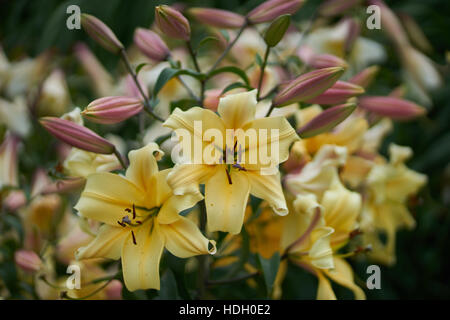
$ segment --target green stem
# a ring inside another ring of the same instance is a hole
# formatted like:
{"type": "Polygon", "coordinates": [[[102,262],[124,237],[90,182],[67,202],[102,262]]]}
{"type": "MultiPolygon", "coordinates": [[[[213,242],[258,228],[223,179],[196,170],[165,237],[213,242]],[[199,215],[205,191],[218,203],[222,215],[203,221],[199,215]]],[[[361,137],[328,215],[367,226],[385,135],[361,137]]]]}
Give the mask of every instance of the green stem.
{"type": "Polygon", "coordinates": [[[248,22],[246,21],[239,30],[238,33],[232,42],[228,44],[224,51],[221,55],[208,72],[209,73],[216,69],[216,68],[225,57],[237,41],[240,37],[242,33],[248,25],[248,22]]]}
{"type": "Polygon", "coordinates": [[[112,280],[114,280],[113,278],[109,280],[103,285],[97,289],[85,296],[80,298],[75,298],[68,296],[67,292],[65,292],[65,291],[61,293],[61,298],[64,298],[70,300],[84,300],[96,294],[108,286],[112,280]]]}
{"type": "Polygon", "coordinates": [[[259,275],[259,272],[255,272],[241,276],[229,279],[218,280],[212,281],[208,281],[207,284],[208,286],[212,286],[226,284],[243,281],[254,277],[259,275]]]}
{"type": "Polygon", "coordinates": [[[143,90],[137,78],[137,76],[130,63],[127,55],[124,49],[123,48],[120,52],[121,57],[127,69],[135,83],[141,95],[144,100],[144,106],[145,106],[144,110],[152,117],[159,121],[164,122],[165,120],[155,114],[149,103],[149,99],[143,90]]]}
{"type": "Polygon", "coordinates": [[[119,161],[123,169],[126,169],[127,167],[127,165],[126,165],[122,156],[119,151],[115,148],[114,150],[114,154],[119,161]]]}
{"type": "Polygon", "coordinates": [[[262,84],[263,82],[264,74],[267,63],[268,58],[270,50],[270,48],[271,47],[267,46],[262,66],[261,67],[261,71],[258,84],[257,96],[257,100],[258,102],[260,97],[262,84]]]}
{"type": "MultiPolygon", "coordinates": [[[[200,255],[198,258],[198,266],[199,266],[197,283],[198,287],[197,298],[202,300],[206,291],[206,285],[208,281],[209,274],[208,261],[208,256],[204,255],[200,255]]],[[[206,208],[205,201],[203,200],[199,203],[200,209],[200,220],[199,227],[201,232],[204,233],[206,228],[206,208]]]]}
{"type": "Polygon", "coordinates": [[[188,42],[187,40],[186,45],[193,61],[196,71],[200,73],[201,72],[200,69],[197,59],[196,54],[193,49],[191,44],[189,40],[188,42]]]}
{"type": "Polygon", "coordinates": [[[275,106],[273,103],[270,107],[270,108],[265,116],[265,117],[269,117],[275,107],[275,106]]]}

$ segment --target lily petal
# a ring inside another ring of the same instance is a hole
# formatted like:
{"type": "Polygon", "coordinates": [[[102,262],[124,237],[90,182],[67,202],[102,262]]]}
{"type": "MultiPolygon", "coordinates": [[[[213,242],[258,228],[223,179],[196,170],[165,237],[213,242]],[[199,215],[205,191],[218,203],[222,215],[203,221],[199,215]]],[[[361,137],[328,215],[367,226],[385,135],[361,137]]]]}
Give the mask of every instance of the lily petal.
{"type": "Polygon", "coordinates": [[[250,184],[247,176],[234,170],[230,172],[231,185],[228,179],[225,166],[218,166],[218,171],[205,183],[205,199],[207,211],[207,224],[209,232],[218,231],[228,232],[232,234],[238,234],[241,230],[244,218],[245,210],[250,190],[250,184]]]}
{"type": "Polygon", "coordinates": [[[168,175],[167,180],[175,195],[182,195],[188,193],[195,193],[200,191],[198,185],[206,180],[210,177],[216,172],[217,168],[216,166],[212,166],[200,164],[181,164],[175,166],[168,175]]]}
{"type": "Polygon", "coordinates": [[[130,232],[128,228],[118,227],[114,227],[104,224],[100,228],[96,238],[87,245],[87,246],[79,248],[75,254],[76,259],[78,260],[101,257],[108,258],[116,260],[120,258],[123,243],[129,234],[130,232]]]}
{"type": "Polygon", "coordinates": [[[262,199],[266,200],[270,205],[276,214],[283,216],[288,214],[288,210],[282,188],[280,180],[280,175],[279,173],[272,175],[261,175],[256,172],[249,171],[243,173],[247,176],[251,186],[250,193],[255,196],[262,199]]]}
{"type": "Polygon", "coordinates": [[[343,286],[353,291],[356,300],[362,300],[366,299],[364,291],[358,286],[354,282],[353,272],[350,265],[343,259],[335,257],[334,260],[335,268],[328,270],[322,270],[330,279],[343,286]]]}
{"type": "Polygon", "coordinates": [[[254,119],[256,110],[257,101],[256,96],[257,90],[251,90],[253,91],[239,93],[226,96],[220,99],[218,108],[218,112],[223,120],[227,129],[231,129],[240,128],[246,123],[254,119]]]}
{"type": "Polygon", "coordinates": [[[184,217],[180,216],[179,220],[173,223],[165,225],[161,225],[160,229],[165,238],[165,245],[168,250],[177,257],[184,258],[192,257],[192,256],[204,254],[214,254],[216,251],[215,242],[211,241],[204,237],[194,222],[184,217]],[[211,243],[212,248],[208,249],[211,243]]]}
{"type": "Polygon", "coordinates": [[[170,224],[174,223],[183,217],[178,214],[182,211],[188,209],[194,206],[195,204],[203,199],[203,195],[199,192],[182,195],[174,195],[170,197],[167,201],[165,201],[158,214],[158,223],[163,224],[170,224]]]}
{"type": "Polygon", "coordinates": [[[150,177],[158,172],[158,167],[156,159],[160,157],[164,154],[155,143],[151,143],[146,146],[137,150],[134,150],[129,153],[130,166],[128,168],[126,172],[126,176],[129,180],[133,182],[143,190],[151,190],[150,183],[150,177]]]}
{"type": "Polygon", "coordinates": [[[74,208],[79,211],[82,216],[96,220],[114,226],[118,226],[117,221],[120,221],[125,214],[125,209],[130,207],[134,204],[141,204],[145,196],[144,192],[130,181],[123,177],[110,173],[98,173],[88,176],[86,185],[77,204],[74,208]]]}
{"type": "Polygon", "coordinates": [[[132,233],[128,236],[124,243],[122,251],[122,266],[125,284],[128,290],[133,291],[140,289],[160,289],[160,284],[159,265],[164,246],[164,238],[159,229],[159,227],[156,223],[150,232],[152,220],[139,227],[133,229],[135,233],[136,244],[134,245],[132,233]]]}

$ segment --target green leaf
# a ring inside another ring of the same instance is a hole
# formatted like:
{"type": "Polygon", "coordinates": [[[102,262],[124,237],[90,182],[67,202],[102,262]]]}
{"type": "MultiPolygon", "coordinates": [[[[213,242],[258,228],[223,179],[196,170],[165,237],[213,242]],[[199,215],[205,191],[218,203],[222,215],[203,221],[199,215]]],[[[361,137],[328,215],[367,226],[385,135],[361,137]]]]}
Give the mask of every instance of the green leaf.
{"type": "Polygon", "coordinates": [[[156,97],[159,92],[169,80],[180,75],[186,75],[202,80],[205,78],[205,75],[192,70],[182,69],[167,68],[163,69],[159,75],[155,85],[153,89],[153,96],[156,97]]]}
{"type": "Polygon", "coordinates": [[[142,68],[146,65],[148,65],[148,63],[142,63],[138,65],[135,70],[136,75],[138,75],[142,68]]]}
{"type": "Polygon", "coordinates": [[[227,31],[223,29],[218,30],[220,31],[220,32],[227,42],[229,42],[230,39],[228,31],[227,31]]]}
{"type": "Polygon", "coordinates": [[[236,82],[227,86],[221,93],[221,95],[222,95],[227,92],[234,89],[239,88],[245,88],[249,90],[252,89],[252,88],[245,84],[241,82],[236,82]]]}
{"type": "Polygon", "coordinates": [[[179,294],[178,293],[178,289],[176,279],[173,272],[169,269],[167,269],[161,279],[161,287],[159,293],[159,297],[157,298],[164,300],[179,300],[180,298],[179,294]]]}
{"type": "Polygon", "coordinates": [[[196,50],[198,51],[198,50],[204,46],[211,44],[209,43],[219,42],[219,39],[216,37],[212,36],[208,36],[208,37],[203,38],[198,45],[196,50]]]}
{"type": "Polygon", "coordinates": [[[245,72],[242,70],[234,66],[227,66],[215,70],[211,72],[208,74],[208,78],[210,78],[218,74],[223,73],[233,73],[239,76],[244,81],[247,86],[250,86],[250,83],[248,78],[245,72]]]}
{"type": "Polygon", "coordinates": [[[277,251],[270,259],[266,259],[262,257],[258,254],[257,256],[258,260],[258,262],[263,273],[263,276],[266,288],[267,295],[270,295],[271,291],[272,291],[273,287],[279,267],[280,263],[280,255],[277,251]]]}

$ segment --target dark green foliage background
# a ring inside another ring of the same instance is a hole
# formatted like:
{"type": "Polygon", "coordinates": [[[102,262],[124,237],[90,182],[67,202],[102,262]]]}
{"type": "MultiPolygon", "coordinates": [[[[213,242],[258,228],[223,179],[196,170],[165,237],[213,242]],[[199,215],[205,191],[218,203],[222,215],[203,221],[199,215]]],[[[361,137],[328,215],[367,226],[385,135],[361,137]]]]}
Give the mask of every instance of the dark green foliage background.
{"type": "MultiPolygon", "coordinates": [[[[382,290],[366,291],[369,299],[450,299],[450,243],[449,239],[450,223],[449,205],[450,201],[450,130],[450,80],[447,73],[444,87],[433,94],[433,106],[427,117],[411,123],[397,124],[393,133],[387,140],[383,149],[385,154],[387,144],[391,142],[412,147],[415,155],[409,166],[429,176],[429,185],[420,193],[419,204],[413,207],[412,211],[417,221],[417,228],[412,231],[400,231],[398,235],[397,252],[398,263],[390,268],[382,267],[382,290]]],[[[26,0],[0,0],[0,42],[10,59],[28,55],[35,56],[48,48],[54,48],[59,55],[68,57],[61,61],[67,75],[74,105],[83,105],[90,99],[89,94],[78,94],[78,90],[90,91],[75,75],[79,72],[71,56],[71,48],[77,40],[85,41],[109,70],[117,70],[118,58],[93,43],[82,30],[70,30],[66,29],[66,6],[73,4],[79,5],[82,11],[97,16],[110,26],[126,46],[131,43],[134,29],[139,26],[148,27],[153,20],[154,6],[168,1],[161,2],[146,0],[123,1],[117,0],[71,0],[67,1],[49,0],[36,1],[26,0]]],[[[395,10],[407,12],[416,19],[434,47],[431,58],[441,65],[445,64],[445,51],[450,49],[450,0],[393,0],[386,2],[395,10]]],[[[368,93],[375,94],[386,94],[400,83],[399,61],[388,41],[381,32],[368,35],[387,45],[389,57],[377,79],[377,83],[368,93]]],[[[306,298],[314,299],[318,280],[293,266],[288,273],[283,290],[283,297],[290,299],[306,298]]],[[[176,281],[180,276],[179,261],[169,255],[163,260],[163,265],[173,265],[172,271],[162,274],[162,290],[158,298],[188,297],[189,293],[183,291],[176,281]]],[[[262,1],[258,0],[243,1],[235,0],[204,0],[200,1],[183,1],[189,6],[206,6],[222,8],[244,13],[262,1]]],[[[234,284],[212,289],[214,293],[223,298],[243,298],[256,297],[244,285],[234,284]]],[[[15,279],[14,265],[7,264],[0,268],[0,276],[10,282],[13,288],[15,279]]],[[[296,15],[296,19],[307,19],[320,1],[309,0],[302,10],[296,15]]],[[[353,261],[353,265],[359,278],[365,281],[367,262],[353,261]]],[[[31,171],[34,163],[51,159],[30,158],[21,160],[21,169],[31,171]]],[[[156,292],[149,292],[125,293],[125,297],[134,298],[156,297],[156,292]]],[[[352,298],[348,291],[336,287],[337,297],[352,298]]],[[[45,140],[46,134],[40,131],[34,138],[37,145],[45,140]]],[[[39,158],[48,155],[47,150],[40,150],[39,158]]],[[[191,281],[189,274],[185,281],[191,281]]],[[[370,31],[363,28],[364,34],[370,31]]]]}

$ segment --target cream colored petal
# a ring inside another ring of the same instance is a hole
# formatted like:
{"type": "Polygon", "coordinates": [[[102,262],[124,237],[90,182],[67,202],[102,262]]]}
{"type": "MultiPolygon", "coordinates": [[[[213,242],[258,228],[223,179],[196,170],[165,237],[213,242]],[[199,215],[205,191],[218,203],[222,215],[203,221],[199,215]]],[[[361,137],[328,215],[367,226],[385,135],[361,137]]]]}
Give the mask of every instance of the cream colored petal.
{"type": "Polygon", "coordinates": [[[350,265],[343,259],[334,257],[335,268],[330,270],[322,270],[330,279],[343,286],[353,291],[356,300],[362,300],[366,299],[366,295],[362,289],[354,283],[354,279],[353,272],[350,265]]]}
{"type": "Polygon", "coordinates": [[[128,153],[130,164],[126,172],[126,177],[142,189],[146,191],[150,190],[150,178],[158,172],[157,158],[160,158],[164,153],[159,149],[158,145],[154,143],[147,144],[148,145],[137,150],[132,151],[128,153]]]}
{"type": "Polygon", "coordinates": [[[190,193],[183,195],[172,195],[162,206],[158,214],[158,223],[163,224],[170,224],[174,223],[182,217],[178,214],[182,211],[193,207],[196,203],[203,199],[203,195],[199,192],[194,193],[190,193]]]}
{"type": "Polygon", "coordinates": [[[240,172],[247,176],[250,183],[250,193],[255,196],[262,199],[266,200],[277,214],[283,216],[288,214],[288,210],[282,188],[279,173],[272,175],[261,175],[257,172],[247,171],[249,172],[240,172]]]}
{"type": "Polygon", "coordinates": [[[334,231],[333,228],[327,227],[319,227],[312,231],[310,240],[312,245],[309,251],[309,258],[312,265],[318,268],[323,269],[327,269],[334,268],[333,257],[333,252],[330,245],[330,238],[334,231]]]}
{"type": "Polygon", "coordinates": [[[257,101],[256,96],[258,90],[251,90],[253,91],[231,94],[221,98],[218,107],[218,112],[222,119],[225,124],[225,127],[229,129],[240,128],[246,123],[254,119],[257,101]]]}
{"type": "Polygon", "coordinates": [[[317,273],[318,281],[319,279],[317,294],[316,299],[319,300],[335,300],[337,299],[335,295],[330,282],[322,273],[318,271],[317,273]]]}
{"type": "Polygon", "coordinates": [[[171,169],[167,169],[160,171],[153,175],[150,179],[149,188],[147,191],[147,195],[146,200],[148,208],[157,207],[162,207],[165,202],[173,195],[172,189],[167,182],[167,178],[171,171],[171,169]]]}
{"type": "Polygon", "coordinates": [[[136,244],[134,244],[132,234],[130,233],[124,243],[122,251],[122,266],[125,285],[129,291],[134,291],[140,289],[160,289],[159,265],[164,246],[164,238],[159,229],[156,223],[152,229],[150,221],[139,227],[133,229],[135,233],[136,244]]]}
{"type": "Polygon", "coordinates": [[[254,168],[258,169],[262,166],[273,166],[286,161],[289,156],[289,146],[295,141],[300,139],[296,132],[284,117],[268,117],[254,120],[246,124],[243,129],[247,132],[248,130],[256,132],[258,139],[245,144],[245,160],[246,158],[245,167],[251,170],[254,168]],[[258,162],[256,165],[247,159],[253,151],[258,153],[258,162]],[[269,156],[272,160],[270,163],[261,157],[261,154],[269,156]]]}
{"type": "Polygon", "coordinates": [[[199,191],[199,184],[203,183],[210,177],[214,174],[218,167],[209,165],[197,164],[181,164],[175,166],[168,175],[167,179],[168,185],[172,188],[175,195],[182,195],[188,193],[195,193],[199,191]]]}
{"type": "Polygon", "coordinates": [[[216,251],[215,242],[211,241],[204,237],[194,222],[184,217],[180,216],[176,222],[160,226],[160,229],[165,238],[165,245],[168,250],[177,257],[184,258],[192,257],[192,256],[204,254],[214,254],[216,251]]]}
{"type": "Polygon", "coordinates": [[[105,224],[100,227],[98,234],[94,240],[90,242],[87,246],[79,248],[75,254],[76,259],[78,260],[102,257],[116,260],[120,258],[121,253],[124,240],[126,239],[130,232],[128,228],[120,227],[113,227],[105,224]]]}
{"type": "Polygon", "coordinates": [[[118,226],[118,222],[126,215],[125,208],[131,208],[133,204],[137,205],[143,202],[145,195],[137,186],[125,178],[115,174],[109,173],[98,173],[88,176],[86,185],[77,204],[74,208],[79,211],[82,216],[103,222],[114,226],[118,226]]]}
{"type": "Polygon", "coordinates": [[[238,234],[241,230],[243,222],[245,210],[250,190],[250,184],[247,176],[234,170],[230,171],[231,185],[228,180],[225,166],[218,166],[218,171],[205,183],[205,199],[207,211],[207,227],[210,232],[217,231],[221,231],[228,232],[232,234],[238,234]]]}
{"type": "Polygon", "coordinates": [[[326,191],[323,196],[321,203],[324,208],[324,217],[327,226],[329,226],[335,229],[335,233],[332,237],[332,243],[341,242],[347,240],[350,232],[354,230],[356,226],[356,220],[361,212],[362,206],[361,194],[349,191],[342,186],[337,187],[326,191]]]}

